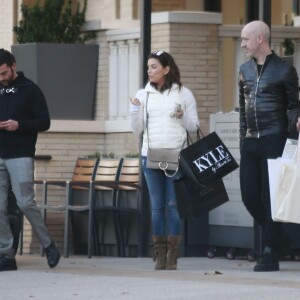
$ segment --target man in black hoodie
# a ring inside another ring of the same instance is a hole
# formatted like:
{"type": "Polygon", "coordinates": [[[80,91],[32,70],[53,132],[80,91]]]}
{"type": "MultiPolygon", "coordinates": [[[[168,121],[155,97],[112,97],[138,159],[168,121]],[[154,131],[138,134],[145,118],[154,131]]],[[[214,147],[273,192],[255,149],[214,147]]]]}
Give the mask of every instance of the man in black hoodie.
{"type": "Polygon", "coordinates": [[[42,92],[38,86],[24,76],[23,72],[17,72],[15,58],[8,50],[0,49],[0,271],[16,270],[17,268],[13,246],[13,238],[8,221],[7,214],[7,202],[9,187],[11,186],[16,198],[18,205],[25,216],[31,224],[37,236],[45,251],[49,267],[52,268],[58,264],[60,258],[60,254],[54,242],[50,237],[39,209],[36,204],[34,190],[34,162],[35,148],[38,132],[49,130],[50,124],[50,120],[47,106],[45,98],[42,92]]]}

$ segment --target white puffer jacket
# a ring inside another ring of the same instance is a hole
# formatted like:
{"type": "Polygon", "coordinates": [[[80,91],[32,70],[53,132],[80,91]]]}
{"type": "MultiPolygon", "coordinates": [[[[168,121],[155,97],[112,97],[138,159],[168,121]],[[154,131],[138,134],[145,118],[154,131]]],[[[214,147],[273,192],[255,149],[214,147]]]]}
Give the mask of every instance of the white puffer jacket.
{"type": "Polygon", "coordinates": [[[170,149],[181,148],[186,139],[186,131],[195,132],[199,123],[197,115],[196,104],[195,99],[190,90],[184,87],[183,86],[180,90],[178,85],[174,84],[171,89],[161,93],[158,91],[148,83],[144,89],[139,91],[136,96],[141,102],[141,106],[136,106],[132,105],[130,110],[131,120],[131,124],[133,132],[138,135],[143,132],[143,136],[142,155],[147,157],[148,143],[150,148],[166,148],[170,149]],[[180,120],[173,117],[176,105],[180,105],[184,112],[183,116],[180,120]],[[146,126],[149,129],[147,134],[146,126]],[[149,125],[145,125],[147,121],[149,125]]]}

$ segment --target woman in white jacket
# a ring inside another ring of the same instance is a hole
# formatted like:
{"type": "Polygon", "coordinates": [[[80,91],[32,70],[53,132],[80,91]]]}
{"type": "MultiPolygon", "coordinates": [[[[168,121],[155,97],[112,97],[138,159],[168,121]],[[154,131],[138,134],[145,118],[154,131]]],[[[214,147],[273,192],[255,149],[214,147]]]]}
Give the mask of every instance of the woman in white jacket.
{"type": "Polygon", "coordinates": [[[177,250],[181,239],[180,232],[180,220],[177,209],[173,180],[180,177],[180,170],[174,176],[170,177],[165,175],[164,171],[157,169],[151,169],[146,166],[148,149],[164,148],[167,149],[180,149],[186,140],[186,131],[195,132],[199,123],[198,119],[195,99],[191,91],[183,86],[180,80],[180,72],[172,56],[166,52],[161,50],[156,52],[151,53],[148,58],[148,71],[149,81],[144,89],[138,91],[134,99],[131,99],[130,113],[132,130],[137,135],[143,132],[143,142],[141,151],[142,157],[142,167],[148,187],[151,202],[152,216],[152,228],[154,247],[153,257],[156,262],[155,269],[160,270],[166,269],[171,270],[177,269],[177,250]],[[168,224],[168,230],[165,229],[168,224]]]}

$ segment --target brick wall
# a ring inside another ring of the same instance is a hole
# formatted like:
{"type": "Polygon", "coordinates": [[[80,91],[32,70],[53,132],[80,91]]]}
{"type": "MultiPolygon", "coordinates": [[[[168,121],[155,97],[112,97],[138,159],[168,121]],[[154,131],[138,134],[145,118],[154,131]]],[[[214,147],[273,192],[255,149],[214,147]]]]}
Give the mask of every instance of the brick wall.
{"type": "Polygon", "coordinates": [[[112,19],[112,20],[116,18],[116,0],[88,0],[88,4],[86,16],[86,20],[95,20],[112,19]]]}
{"type": "MultiPolygon", "coordinates": [[[[138,139],[131,133],[91,134],[86,133],[82,134],[76,133],[39,133],[36,154],[43,155],[52,155],[51,161],[43,161],[37,160],[35,164],[35,179],[57,179],[68,180],[72,178],[75,162],[78,157],[82,157],[93,154],[97,151],[101,153],[114,153],[116,157],[126,156],[128,154],[134,154],[138,153],[138,139]]],[[[64,218],[63,213],[52,212],[48,212],[46,222],[50,233],[57,243],[61,251],[63,251],[63,240],[64,218]]],[[[40,249],[40,245],[34,234],[30,225],[26,219],[24,221],[24,253],[39,253],[40,249]]],[[[57,205],[64,203],[65,199],[65,189],[56,187],[49,187],[48,198],[48,204],[57,205]]],[[[41,200],[41,186],[36,186],[36,200],[38,204],[41,200]]],[[[72,234],[70,234],[70,253],[72,253],[72,234]]]]}
{"type": "MultiPolygon", "coordinates": [[[[108,19],[112,20],[117,19],[127,20],[136,19],[139,13],[139,0],[88,0],[88,7],[86,17],[87,20],[97,20],[108,19]],[[119,2],[119,12],[118,9],[117,2],[119,2]]],[[[185,10],[187,5],[185,0],[152,0],[152,12],[165,11],[174,11],[185,10]]]]}

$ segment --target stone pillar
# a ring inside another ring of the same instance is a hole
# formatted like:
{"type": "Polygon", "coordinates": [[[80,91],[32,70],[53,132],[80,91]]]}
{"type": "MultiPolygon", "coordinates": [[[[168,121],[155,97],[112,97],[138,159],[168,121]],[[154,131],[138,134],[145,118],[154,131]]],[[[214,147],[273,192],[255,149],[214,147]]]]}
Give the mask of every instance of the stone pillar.
{"type": "Polygon", "coordinates": [[[200,121],[202,130],[209,133],[209,117],[211,113],[215,113],[218,109],[218,94],[219,78],[218,74],[219,68],[219,51],[218,28],[222,21],[221,14],[217,13],[197,12],[163,12],[152,14],[152,51],[160,49],[167,51],[173,56],[180,70],[182,83],[193,92],[197,102],[198,114],[200,121]]]}
{"type": "Polygon", "coordinates": [[[13,34],[12,29],[14,25],[14,21],[15,11],[16,1],[14,0],[1,0],[0,3],[0,19],[1,21],[0,32],[1,48],[3,48],[10,51],[11,50],[11,46],[13,43],[13,34]]]}
{"type": "Polygon", "coordinates": [[[239,92],[237,84],[237,78],[240,65],[247,61],[248,59],[241,48],[241,42],[239,38],[235,38],[235,47],[236,59],[235,63],[236,79],[234,82],[235,99],[234,104],[235,102],[235,107],[239,107],[239,92]]]}
{"type": "Polygon", "coordinates": [[[297,71],[299,77],[300,75],[300,41],[298,38],[296,41],[295,39],[295,44],[294,61],[294,65],[297,71]]]}
{"type": "Polygon", "coordinates": [[[106,121],[107,125],[113,126],[112,121],[119,122],[123,120],[128,120],[129,102],[129,97],[134,97],[136,91],[140,88],[139,85],[139,31],[137,28],[132,30],[113,30],[107,32],[107,39],[110,47],[109,60],[109,115],[106,121]]]}

